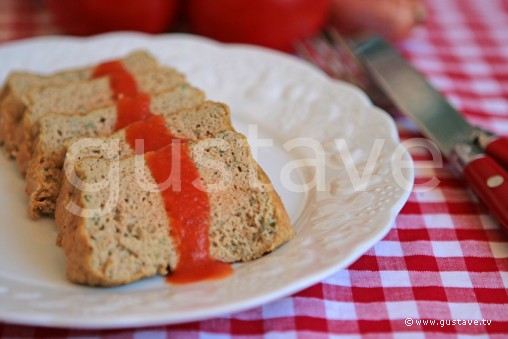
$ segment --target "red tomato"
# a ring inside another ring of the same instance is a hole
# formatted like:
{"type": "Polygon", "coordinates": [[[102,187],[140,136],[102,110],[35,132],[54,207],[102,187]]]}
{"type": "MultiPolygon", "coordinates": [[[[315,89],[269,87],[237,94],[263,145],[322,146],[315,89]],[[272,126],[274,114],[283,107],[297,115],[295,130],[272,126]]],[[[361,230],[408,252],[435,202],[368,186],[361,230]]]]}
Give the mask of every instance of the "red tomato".
{"type": "Polygon", "coordinates": [[[191,30],[195,33],[225,42],[238,42],[255,44],[286,51],[290,51],[295,40],[311,36],[319,32],[327,20],[330,0],[188,0],[187,15],[191,30]]]}
{"type": "Polygon", "coordinates": [[[171,25],[175,17],[177,10],[178,0],[45,0],[45,4],[53,15],[56,23],[68,34],[83,35],[87,35],[110,31],[123,30],[132,30],[150,33],[158,33],[167,30],[171,25]]]}

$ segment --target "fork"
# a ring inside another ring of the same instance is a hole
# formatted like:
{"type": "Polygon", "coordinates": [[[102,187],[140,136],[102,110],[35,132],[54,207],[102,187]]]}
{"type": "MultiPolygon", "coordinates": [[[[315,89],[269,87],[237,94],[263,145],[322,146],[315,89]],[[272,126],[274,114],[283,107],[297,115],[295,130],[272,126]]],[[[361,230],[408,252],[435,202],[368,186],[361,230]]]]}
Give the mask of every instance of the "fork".
{"type": "Polygon", "coordinates": [[[395,107],[392,102],[372,80],[356,56],[354,50],[354,46],[362,42],[360,41],[345,38],[335,29],[330,27],[325,29],[322,33],[312,38],[304,39],[297,41],[294,45],[297,55],[313,64],[319,68],[332,78],[348,82],[362,89],[370,98],[375,105],[387,110],[391,110],[395,107]]]}

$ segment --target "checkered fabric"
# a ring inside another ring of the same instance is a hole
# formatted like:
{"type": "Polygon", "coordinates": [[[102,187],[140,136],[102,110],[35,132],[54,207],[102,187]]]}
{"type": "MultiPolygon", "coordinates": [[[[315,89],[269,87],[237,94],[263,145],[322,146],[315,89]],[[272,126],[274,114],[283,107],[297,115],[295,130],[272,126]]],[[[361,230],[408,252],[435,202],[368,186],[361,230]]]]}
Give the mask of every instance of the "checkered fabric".
{"type": "Polygon", "coordinates": [[[51,21],[50,15],[44,8],[42,0],[0,0],[0,41],[7,41],[43,35],[57,34],[59,31],[51,21]]]}
{"type": "MultiPolygon", "coordinates": [[[[414,338],[431,337],[463,337],[471,335],[488,335],[494,338],[505,338],[508,334],[508,236],[502,232],[483,206],[471,194],[463,180],[452,175],[446,161],[440,166],[432,166],[433,155],[417,147],[410,147],[416,166],[415,188],[387,236],[348,268],[340,271],[319,283],[291,296],[254,309],[209,320],[170,326],[117,330],[46,329],[0,323],[0,335],[7,337],[149,337],[194,338],[211,337],[324,338],[329,336],[414,338]]],[[[426,25],[397,47],[472,122],[502,135],[508,135],[508,0],[427,0],[428,18],[426,25]]],[[[25,0],[0,0],[0,41],[57,32],[48,19],[40,2],[25,0]]],[[[401,140],[410,143],[412,139],[422,137],[411,123],[403,118],[397,118],[401,140]]]]}

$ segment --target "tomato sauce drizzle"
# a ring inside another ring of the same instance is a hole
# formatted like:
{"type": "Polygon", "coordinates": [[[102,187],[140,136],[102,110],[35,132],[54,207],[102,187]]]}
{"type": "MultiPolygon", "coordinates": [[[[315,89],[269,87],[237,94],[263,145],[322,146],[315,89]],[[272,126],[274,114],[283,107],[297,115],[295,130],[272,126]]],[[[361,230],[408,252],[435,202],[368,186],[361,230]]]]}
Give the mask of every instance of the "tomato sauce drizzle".
{"type": "Polygon", "coordinates": [[[141,120],[145,120],[153,116],[150,111],[150,95],[146,93],[138,93],[137,95],[132,97],[126,96],[121,97],[117,101],[117,121],[115,126],[115,130],[123,128],[133,123],[141,120]]]}
{"type": "Polygon", "coordinates": [[[93,72],[93,77],[108,76],[117,104],[117,122],[114,130],[126,127],[126,141],[137,154],[145,154],[145,159],[153,177],[159,186],[164,202],[166,212],[171,223],[172,233],[179,255],[179,259],[175,270],[167,277],[167,281],[176,284],[180,284],[227,277],[233,272],[230,265],[216,260],[210,256],[208,232],[210,225],[210,211],[209,198],[200,181],[198,170],[190,157],[188,145],[184,140],[174,138],[165,123],[165,119],[161,116],[152,115],[150,111],[150,96],[145,93],[139,93],[135,79],[123,66],[120,61],[110,61],[98,65],[93,72]],[[143,144],[136,147],[136,140],[142,140],[143,144]],[[177,164],[179,168],[175,168],[173,173],[173,164],[177,164]],[[172,179],[176,172],[176,181],[172,179]]]}
{"type": "Polygon", "coordinates": [[[179,258],[176,268],[166,279],[173,284],[182,284],[204,280],[224,278],[233,273],[230,265],[216,260],[210,256],[209,249],[210,206],[208,195],[202,186],[197,168],[190,157],[188,143],[177,141],[156,151],[145,154],[145,159],[153,177],[159,186],[163,197],[166,211],[171,223],[173,237],[179,253],[179,258]],[[173,168],[175,162],[179,168],[173,168]]]}
{"type": "Polygon", "coordinates": [[[95,78],[107,76],[110,81],[110,85],[113,91],[117,106],[117,121],[115,127],[115,131],[124,127],[136,121],[148,119],[151,115],[150,110],[150,95],[146,93],[138,92],[138,87],[135,78],[128,72],[120,61],[115,60],[102,63],[96,66],[91,77],[95,78]]]}
{"type": "Polygon", "coordinates": [[[165,119],[161,116],[151,116],[147,120],[135,122],[126,128],[126,139],[130,146],[139,154],[146,152],[145,159],[153,177],[159,186],[164,202],[166,212],[170,221],[172,230],[171,234],[177,247],[179,258],[176,268],[166,279],[173,284],[180,284],[227,277],[233,272],[230,265],[216,260],[210,256],[208,232],[210,225],[210,208],[208,195],[202,186],[197,168],[190,157],[188,145],[184,140],[174,138],[165,123],[165,119]],[[142,139],[145,147],[136,149],[136,139],[142,139]]]}
{"type": "Polygon", "coordinates": [[[173,140],[175,140],[167,126],[164,117],[154,115],[145,120],[135,122],[126,127],[126,140],[133,150],[135,150],[136,154],[143,154],[147,152],[155,151],[167,145],[171,144],[173,140]],[[140,140],[143,144],[136,148],[136,140],[140,140]]]}
{"type": "Polygon", "coordinates": [[[138,93],[138,89],[136,81],[132,75],[127,71],[121,62],[116,60],[102,63],[96,66],[92,75],[92,78],[96,78],[105,76],[109,77],[112,90],[116,100],[122,96],[136,96],[138,93]]]}

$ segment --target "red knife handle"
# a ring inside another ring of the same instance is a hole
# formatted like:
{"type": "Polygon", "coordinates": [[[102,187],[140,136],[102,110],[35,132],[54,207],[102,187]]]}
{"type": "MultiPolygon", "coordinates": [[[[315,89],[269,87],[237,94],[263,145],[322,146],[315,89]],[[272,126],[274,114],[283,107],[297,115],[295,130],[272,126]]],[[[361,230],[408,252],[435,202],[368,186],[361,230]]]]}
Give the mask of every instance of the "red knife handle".
{"type": "Polygon", "coordinates": [[[498,137],[488,143],[485,147],[485,152],[508,170],[508,138],[498,137]]]}
{"type": "Polygon", "coordinates": [[[481,156],[467,163],[464,169],[464,176],[467,181],[474,192],[487,207],[507,233],[508,231],[508,173],[495,161],[491,158],[486,156],[481,156]]]}

